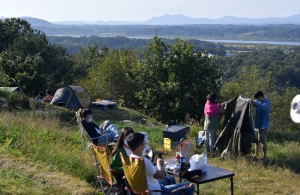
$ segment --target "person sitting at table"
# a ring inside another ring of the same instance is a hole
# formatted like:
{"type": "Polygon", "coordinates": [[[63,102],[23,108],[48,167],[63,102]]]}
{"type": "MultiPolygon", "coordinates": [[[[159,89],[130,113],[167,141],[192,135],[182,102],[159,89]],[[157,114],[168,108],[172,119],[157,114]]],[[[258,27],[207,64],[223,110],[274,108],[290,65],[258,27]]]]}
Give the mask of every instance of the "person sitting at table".
{"type": "MultiPolygon", "coordinates": [[[[191,186],[185,191],[184,192],[184,194],[189,195],[193,195],[194,193],[194,186],[187,182],[186,182],[175,184],[175,180],[174,177],[170,176],[166,177],[164,175],[163,161],[161,158],[157,158],[157,166],[154,166],[147,158],[142,156],[143,151],[145,147],[145,143],[144,139],[145,135],[141,133],[133,133],[128,136],[127,141],[129,148],[130,146],[131,152],[130,157],[135,158],[144,158],[146,181],[148,188],[149,191],[154,190],[158,190],[166,192],[171,192],[175,189],[185,186],[191,186]]],[[[182,191],[177,191],[173,193],[171,194],[173,195],[178,195],[183,193],[182,191]]],[[[151,192],[151,195],[159,195],[162,193],[158,192],[151,192]]]]}
{"type": "Polygon", "coordinates": [[[105,144],[107,140],[108,143],[113,142],[116,136],[117,136],[116,132],[108,130],[105,131],[105,133],[102,133],[100,128],[99,127],[99,126],[92,122],[93,114],[92,110],[88,109],[83,109],[85,110],[80,110],[79,109],[82,120],[83,121],[81,121],[84,128],[92,139],[94,144],[105,144]],[[94,139],[92,138],[97,138],[95,137],[99,137],[98,139],[94,139]]]}
{"type": "Polygon", "coordinates": [[[131,154],[131,150],[128,145],[127,140],[128,135],[129,135],[135,131],[130,127],[123,127],[116,143],[116,145],[111,155],[113,156],[111,165],[112,173],[116,183],[119,184],[124,184],[125,180],[121,178],[125,175],[124,174],[120,155],[120,151],[123,155],[124,156],[128,156],[131,154]]]}

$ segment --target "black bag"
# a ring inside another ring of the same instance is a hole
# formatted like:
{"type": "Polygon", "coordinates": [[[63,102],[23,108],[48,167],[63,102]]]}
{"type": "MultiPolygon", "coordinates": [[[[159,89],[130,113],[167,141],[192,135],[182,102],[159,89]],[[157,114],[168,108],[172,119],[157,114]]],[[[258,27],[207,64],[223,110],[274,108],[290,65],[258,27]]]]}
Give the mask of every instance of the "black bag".
{"type": "Polygon", "coordinates": [[[179,124],[174,124],[176,125],[166,126],[166,127],[163,131],[163,136],[164,138],[168,138],[172,140],[179,140],[185,136],[185,135],[189,133],[190,129],[188,126],[186,126],[179,124]]]}

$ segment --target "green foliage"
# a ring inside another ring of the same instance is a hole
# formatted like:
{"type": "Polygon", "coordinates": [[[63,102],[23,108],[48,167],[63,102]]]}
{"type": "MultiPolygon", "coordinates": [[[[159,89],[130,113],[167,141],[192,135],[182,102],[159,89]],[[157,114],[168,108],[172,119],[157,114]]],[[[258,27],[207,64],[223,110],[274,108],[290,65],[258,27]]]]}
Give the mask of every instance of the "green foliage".
{"type": "MultiPolygon", "coordinates": [[[[221,39],[234,40],[257,40],[261,41],[263,40],[286,41],[299,41],[300,37],[299,33],[300,27],[299,25],[282,24],[262,25],[235,25],[205,24],[199,24],[197,25],[125,25],[77,25],[79,26],[61,25],[58,29],[56,26],[52,27],[39,27],[42,31],[48,34],[58,34],[73,35],[75,34],[84,37],[88,40],[92,40],[95,38],[91,34],[99,36],[106,36],[113,40],[112,35],[121,34],[127,37],[153,37],[153,32],[157,32],[157,36],[170,38],[179,37],[200,39],[216,39],[223,40],[221,39]]],[[[116,47],[117,46],[121,47],[129,42],[124,37],[120,37],[116,43],[107,39],[105,44],[110,43],[109,45],[116,47]]],[[[58,37],[55,39],[60,41],[65,37],[58,37]]]]}
{"type": "Polygon", "coordinates": [[[266,75],[263,77],[260,76],[260,69],[255,65],[254,65],[250,67],[246,67],[244,66],[240,67],[240,70],[237,75],[233,78],[231,82],[225,83],[223,85],[220,93],[223,98],[228,100],[235,96],[240,94],[249,98],[254,98],[252,97],[255,91],[260,90],[264,92],[265,93],[271,92],[271,88],[270,87],[272,86],[270,76],[266,75]]]}
{"type": "MultiPolygon", "coordinates": [[[[129,49],[123,48],[120,50],[106,50],[105,55],[101,57],[101,63],[100,61],[88,70],[88,77],[86,78],[80,79],[78,83],[86,88],[94,100],[99,98],[106,99],[111,99],[116,100],[124,104],[129,107],[135,105],[134,93],[137,87],[135,82],[134,82],[131,69],[134,67],[136,67],[139,62],[139,58],[135,52],[129,49]]],[[[91,51],[87,50],[84,52],[88,53],[91,51]]]]}
{"type": "Polygon", "coordinates": [[[139,64],[139,66],[133,70],[135,75],[135,79],[138,85],[136,95],[139,100],[139,109],[151,116],[161,121],[175,120],[180,121],[188,121],[189,119],[200,120],[203,114],[203,106],[205,102],[205,96],[212,91],[218,91],[219,85],[219,79],[221,75],[216,64],[212,63],[205,53],[195,52],[193,44],[177,39],[174,44],[166,45],[162,40],[162,39],[155,36],[144,53],[144,63],[139,64]]]}
{"type": "MultiPolygon", "coordinates": [[[[291,87],[282,87],[272,84],[272,74],[268,74],[261,76],[262,70],[258,68],[258,66],[254,65],[250,67],[242,67],[239,73],[233,78],[231,82],[225,83],[223,85],[220,93],[223,98],[228,100],[237,95],[240,94],[249,98],[253,98],[253,93],[258,90],[264,91],[263,92],[270,101],[271,105],[270,120],[270,126],[271,130],[286,132],[290,132],[299,131],[300,129],[299,125],[295,124],[290,118],[290,105],[292,100],[295,95],[300,93],[299,88],[291,87]]],[[[286,139],[280,139],[275,141],[282,141],[286,139]]]]}
{"type": "MultiPolygon", "coordinates": [[[[83,36],[79,37],[61,36],[47,36],[47,40],[51,43],[59,45],[67,49],[70,54],[78,54],[82,55],[82,49],[85,48],[91,47],[92,43],[95,45],[107,45],[111,49],[115,49],[119,50],[124,47],[130,49],[134,49],[140,51],[137,53],[142,53],[143,50],[147,48],[147,45],[152,41],[148,39],[138,38],[130,38],[122,36],[111,37],[95,36],[83,36]]],[[[224,56],[226,53],[225,48],[223,45],[205,41],[203,41],[196,39],[190,39],[189,42],[194,44],[196,51],[205,51],[212,54],[216,55],[220,55],[224,56]]],[[[164,42],[169,44],[174,43],[175,39],[162,38],[164,42]]],[[[152,33],[151,36],[152,38],[152,33]]]]}
{"type": "Polygon", "coordinates": [[[4,90],[0,90],[0,97],[7,99],[8,107],[4,109],[8,109],[10,110],[17,109],[28,109],[29,107],[29,99],[24,93],[20,92],[16,93],[10,92],[4,90]]]}
{"type": "Polygon", "coordinates": [[[64,74],[69,71],[72,71],[73,63],[67,54],[65,49],[59,46],[48,44],[45,34],[38,30],[32,29],[29,23],[22,19],[10,18],[12,19],[6,19],[4,22],[0,21],[0,68],[0,83],[5,86],[19,86],[25,94],[36,94],[40,89],[55,88],[63,84],[70,84],[74,79],[73,74],[64,74]]]}

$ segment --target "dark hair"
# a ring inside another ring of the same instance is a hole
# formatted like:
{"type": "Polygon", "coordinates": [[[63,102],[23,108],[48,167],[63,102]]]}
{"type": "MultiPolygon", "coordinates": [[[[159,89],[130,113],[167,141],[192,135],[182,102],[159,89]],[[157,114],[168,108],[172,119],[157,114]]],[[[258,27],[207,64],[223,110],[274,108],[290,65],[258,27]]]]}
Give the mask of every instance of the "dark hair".
{"type": "Polygon", "coordinates": [[[46,94],[52,94],[51,90],[47,89],[46,92],[46,94]]]}
{"type": "Polygon", "coordinates": [[[134,133],[134,130],[130,127],[123,127],[116,143],[116,145],[113,151],[112,152],[112,156],[114,156],[114,155],[119,148],[123,147],[124,143],[124,137],[128,136],[133,133],[134,133]]]}
{"type": "Polygon", "coordinates": [[[253,99],[256,99],[260,97],[264,97],[264,95],[262,91],[256,91],[253,97],[255,98],[253,99]]]}
{"type": "Polygon", "coordinates": [[[45,94],[43,91],[40,91],[39,94],[39,96],[43,96],[44,98],[45,94]]]}
{"type": "Polygon", "coordinates": [[[212,101],[210,102],[216,103],[216,101],[217,97],[215,93],[211,93],[207,95],[206,98],[206,99],[212,101]]]}
{"type": "Polygon", "coordinates": [[[81,118],[84,119],[87,115],[92,114],[93,114],[92,110],[88,109],[82,109],[84,110],[79,110],[81,118]]]}
{"type": "Polygon", "coordinates": [[[129,135],[127,140],[128,144],[128,145],[132,151],[136,150],[139,146],[143,144],[145,135],[141,133],[133,133],[129,135]]]}

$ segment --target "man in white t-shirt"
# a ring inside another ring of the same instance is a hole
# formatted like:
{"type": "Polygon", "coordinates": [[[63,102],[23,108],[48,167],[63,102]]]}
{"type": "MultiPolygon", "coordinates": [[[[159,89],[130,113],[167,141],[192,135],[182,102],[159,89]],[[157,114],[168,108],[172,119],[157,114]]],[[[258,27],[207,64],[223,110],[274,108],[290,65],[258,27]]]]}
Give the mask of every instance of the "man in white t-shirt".
{"type": "MultiPolygon", "coordinates": [[[[185,186],[190,184],[188,182],[178,183],[180,184],[175,184],[175,182],[170,183],[171,180],[174,181],[176,180],[173,178],[163,179],[165,178],[164,174],[164,170],[162,165],[164,161],[160,158],[157,159],[157,166],[155,166],[146,158],[142,156],[143,151],[145,147],[144,137],[145,135],[141,133],[133,133],[128,136],[127,141],[128,145],[131,149],[131,153],[130,157],[144,158],[145,170],[146,180],[148,188],[149,191],[154,190],[159,190],[163,191],[170,192],[177,188],[185,186]]],[[[174,193],[171,194],[173,195],[181,195],[179,194],[193,195],[194,191],[194,186],[192,186],[183,191],[178,191],[174,193]]],[[[151,192],[151,195],[159,195],[162,193],[158,192],[151,192]]]]}

